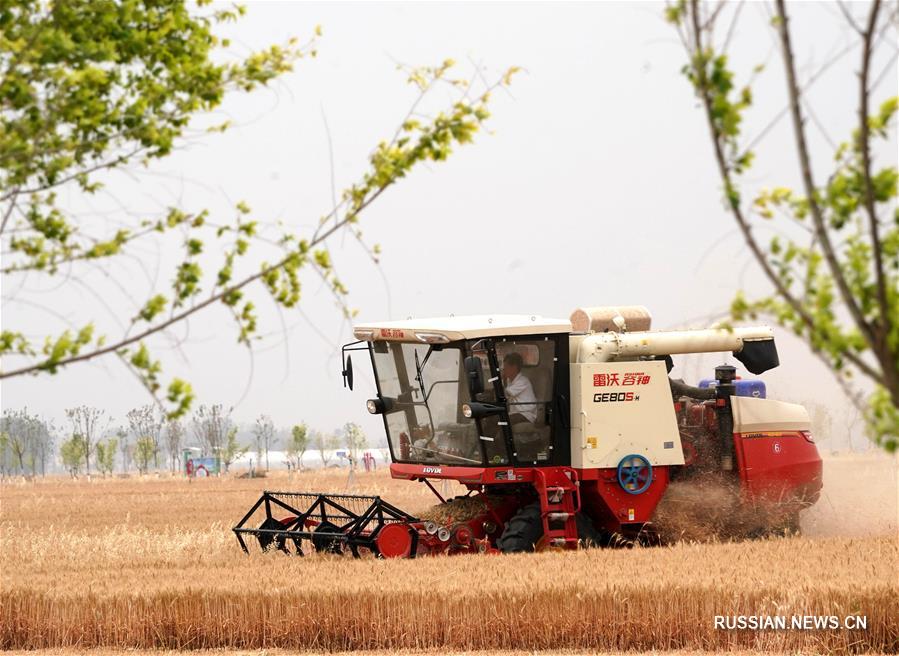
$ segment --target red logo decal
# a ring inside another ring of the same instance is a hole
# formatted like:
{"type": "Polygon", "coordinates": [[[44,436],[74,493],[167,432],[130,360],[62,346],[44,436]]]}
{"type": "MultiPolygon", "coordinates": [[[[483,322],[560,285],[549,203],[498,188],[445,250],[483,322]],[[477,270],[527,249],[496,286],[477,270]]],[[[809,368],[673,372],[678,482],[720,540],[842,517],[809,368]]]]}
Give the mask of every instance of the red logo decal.
{"type": "Polygon", "coordinates": [[[618,373],[601,373],[593,375],[593,385],[597,387],[612,386],[624,386],[645,385],[650,383],[651,376],[646,375],[642,372],[635,372],[633,373],[625,373],[620,381],[618,373]]]}

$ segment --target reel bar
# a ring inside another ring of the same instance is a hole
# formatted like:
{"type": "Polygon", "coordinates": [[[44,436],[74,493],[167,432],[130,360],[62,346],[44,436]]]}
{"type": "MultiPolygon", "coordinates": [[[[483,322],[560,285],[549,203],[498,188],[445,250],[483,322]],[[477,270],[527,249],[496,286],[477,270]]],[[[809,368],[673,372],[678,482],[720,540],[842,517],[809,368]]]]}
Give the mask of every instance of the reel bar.
{"type": "Polygon", "coordinates": [[[365,548],[378,555],[376,539],[380,529],[389,524],[411,524],[420,520],[375,496],[326,494],[265,491],[236,526],[232,529],[242,549],[249,552],[243,536],[254,535],[264,551],[273,545],[287,553],[287,540],[293,541],[298,555],[302,555],[301,540],[310,540],[317,551],[341,552],[343,546],[349,547],[355,557],[359,557],[359,547],[365,548]],[[263,505],[266,518],[257,528],[246,525],[263,505]],[[285,517],[279,518],[272,515],[273,511],[285,511],[285,517]]]}

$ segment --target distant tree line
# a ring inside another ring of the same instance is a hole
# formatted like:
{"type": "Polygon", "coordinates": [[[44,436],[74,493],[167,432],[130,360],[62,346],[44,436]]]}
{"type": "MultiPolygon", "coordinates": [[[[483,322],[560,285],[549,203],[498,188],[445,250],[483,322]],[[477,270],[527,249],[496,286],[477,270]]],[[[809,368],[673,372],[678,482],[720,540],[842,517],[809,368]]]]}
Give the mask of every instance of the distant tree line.
{"type": "Polygon", "coordinates": [[[318,451],[324,468],[331,463],[336,450],[344,448],[351,466],[355,467],[361,451],[368,446],[367,438],[359,425],[349,422],[337,430],[329,432],[310,429],[304,422],[278,432],[271,417],[260,414],[251,428],[252,443],[240,443],[240,429],[231,416],[232,409],[220,404],[198,406],[189,420],[169,419],[157,405],[146,405],[135,408],[126,414],[124,422],[117,422],[102,409],[88,406],[78,406],[64,410],[68,425],[60,426],[26,409],[6,409],[0,420],[0,476],[43,476],[61,468],[72,476],[98,474],[104,476],[137,470],[140,474],[163,471],[178,472],[183,469],[183,449],[188,448],[198,449],[198,456],[217,457],[226,473],[234,462],[250,451],[254,451],[256,467],[268,470],[271,466],[270,451],[282,445],[285,464],[292,470],[304,469],[303,458],[307,452],[318,451]]]}
{"type": "Polygon", "coordinates": [[[54,447],[54,426],[37,415],[31,415],[26,408],[21,410],[9,410],[4,412],[0,421],[0,471],[4,474],[18,473],[23,474],[27,473],[45,475],[54,447]]]}

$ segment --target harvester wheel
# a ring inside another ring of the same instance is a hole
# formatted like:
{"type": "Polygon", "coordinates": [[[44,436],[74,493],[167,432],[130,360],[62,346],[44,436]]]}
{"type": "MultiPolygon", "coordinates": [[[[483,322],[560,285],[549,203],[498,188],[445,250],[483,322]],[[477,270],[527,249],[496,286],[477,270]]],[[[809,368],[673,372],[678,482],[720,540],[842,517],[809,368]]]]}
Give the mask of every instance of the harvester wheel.
{"type": "MultiPolygon", "coordinates": [[[[316,551],[320,553],[342,553],[342,541],[338,538],[327,535],[314,535],[311,540],[316,551]]],[[[334,524],[327,521],[323,521],[317,525],[313,532],[316,534],[324,532],[329,533],[339,532],[340,529],[334,524]]]]}
{"type": "Polygon", "coordinates": [[[536,544],[542,535],[543,531],[540,504],[536,503],[520,508],[510,520],[505,530],[497,541],[498,548],[504,553],[534,552],[536,544]]]}
{"type": "MultiPolygon", "coordinates": [[[[521,508],[510,520],[505,531],[496,542],[502,553],[533,552],[543,534],[543,530],[539,502],[521,508]]],[[[618,533],[597,530],[587,516],[582,513],[578,513],[575,517],[579,541],[582,547],[606,547],[617,548],[634,546],[633,544],[618,533]]]]}
{"type": "Polygon", "coordinates": [[[619,533],[609,531],[605,529],[597,529],[586,514],[579,512],[576,516],[576,521],[579,543],[583,548],[629,548],[633,547],[633,542],[629,540],[619,533]]]}
{"type": "MultiPolygon", "coordinates": [[[[274,536],[270,534],[260,534],[258,537],[259,544],[263,551],[275,548],[281,551],[286,551],[285,538],[278,536],[274,536]]],[[[284,524],[279,520],[269,516],[258,528],[264,530],[284,530],[284,524]]]]}

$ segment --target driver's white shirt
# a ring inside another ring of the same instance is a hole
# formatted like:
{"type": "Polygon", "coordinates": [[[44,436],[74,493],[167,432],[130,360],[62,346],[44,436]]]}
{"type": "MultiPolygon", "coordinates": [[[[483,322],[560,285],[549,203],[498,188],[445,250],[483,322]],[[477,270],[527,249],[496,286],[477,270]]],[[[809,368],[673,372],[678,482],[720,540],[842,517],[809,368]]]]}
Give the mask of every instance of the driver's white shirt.
{"type": "Polygon", "coordinates": [[[533,424],[538,416],[538,410],[537,401],[531,381],[520,372],[505,386],[505,392],[509,408],[509,414],[520,414],[533,424]]]}

